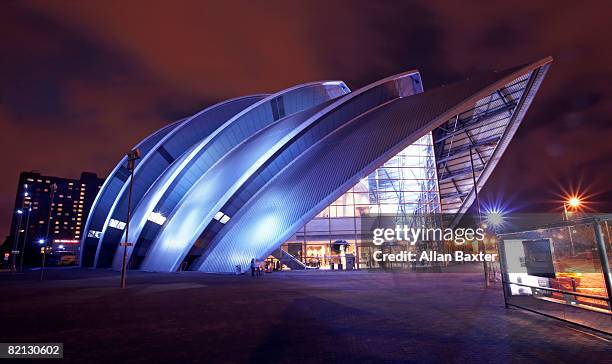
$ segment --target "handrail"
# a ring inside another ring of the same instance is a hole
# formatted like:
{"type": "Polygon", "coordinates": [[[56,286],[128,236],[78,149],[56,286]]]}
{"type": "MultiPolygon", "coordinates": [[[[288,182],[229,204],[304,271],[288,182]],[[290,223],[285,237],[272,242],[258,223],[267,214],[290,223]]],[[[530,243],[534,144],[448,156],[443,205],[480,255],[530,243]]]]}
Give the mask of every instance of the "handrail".
{"type": "Polygon", "coordinates": [[[512,284],[526,287],[530,288],[546,290],[554,292],[568,294],[573,295],[605,301],[611,301],[608,297],[592,295],[577,292],[569,291],[548,287],[542,287],[529,285],[521,283],[509,282],[502,281],[503,284],[512,284]]]}

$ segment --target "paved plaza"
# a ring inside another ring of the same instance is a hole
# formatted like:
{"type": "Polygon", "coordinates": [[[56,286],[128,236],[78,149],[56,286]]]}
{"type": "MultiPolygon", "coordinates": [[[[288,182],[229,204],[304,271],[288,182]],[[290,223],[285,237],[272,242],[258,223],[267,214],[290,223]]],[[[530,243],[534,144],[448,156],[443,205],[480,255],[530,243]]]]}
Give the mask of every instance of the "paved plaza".
{"type": "Polygon", "coordinates": [[[52,269],[47,271],[45,282],[38,282],[38,271],[13,274],[6,272],[0,273],[0,283],[5,294],[0,306],[2,328],[0,342],[63,342],[66,361],[83,363],[97,361],[121,363],[144,362],[261,363],[422,362],[514,362],[609,362],[612,357],[612,339],[590,334],[562,322],[516,309],[504,309],[501,289],[484,289],[481,273],[394,273],[359,271],[349,272],[275,272],[262,277],[213,275],[190,272],[168,274],[129,272],[127,289],[120,290],[117,272],[70,269],[52,269]]]}

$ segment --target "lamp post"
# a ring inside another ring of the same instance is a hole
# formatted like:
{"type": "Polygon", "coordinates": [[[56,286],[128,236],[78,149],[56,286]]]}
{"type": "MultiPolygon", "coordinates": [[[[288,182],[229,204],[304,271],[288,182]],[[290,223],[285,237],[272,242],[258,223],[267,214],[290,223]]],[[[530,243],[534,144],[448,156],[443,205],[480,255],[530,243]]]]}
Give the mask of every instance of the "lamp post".
{"type": "Polygon", "coordinates": [[[24,255],[25,255],[26,243],[27,242],[29,225],[30,217],[32,209],[30,204],[28,211],[26,220],[26,224],[24,233],[24,237],[21,250],[20,261],[20,266],[19,271],[23,271],[24,255]]]}
{"type": "MultiPolygon", "coordinates": [[[[570,210],[569,212],[570,207],[574,212],[582,205],[582,201],[579,197],[575,196],[571,196],[563,203],[564,213],[564,221],[570,222],[569,216],[570,210]]],[[[571,226],[568,225],[568,234],[570,242],[570,256],[574,257],[575,253],[575,249],[573,241],[572,230],[571,226]]]]}
{"type": "Polygon", "coordinates": [[[20,231],[21,229],[21,223],[22,219],[23,211],[22,209],[18,209],[16,212],[18,215],[18,220],[15,231],[15,235],[12,247],[11,256],[11,272],[14,272],[16,267],[16,253],[18,248],[20,231]]]}
{"type": "MultiPolygon", "coordinates": [[[[23,265],[26,246],[28,235],[30,217],[32,209],[31,200],[28,205],[27,215],[25,227],[24,232],[24,237],[22,245],[20,251],[20,259],[19,272],[23,271],[23,265]]],[[[25,208],[25,199],[29,197],[28,186],[28,184],[24,184],[24,200],[23,205],[25,208]]]]}
{"type": "MultiPolygon", "coordinates": [[[[498,234],[499,228],[503,226],[505,218],[504,215],[504,211],[500,209],[496,209],[486,212],[486,224],[492,228],[495,237],[494,244],[495,248],[499,253],[499,247],[497,239],[498,239],[498,234]]],[[[495,265],[492,264],[494,281],[496,281],[495,265]]],[[[502,287],[504,292],[504,298],[506,294],[505,287],[502,287]]],[[[503,277],[503,272],[501,272],[501,262],[500,264],[500,273],[503,277]]],[[[502,280],[502,286],[503,286],[503,279],[502,280]]]]}
{"type": "Polygon", "coordinates": [[[129,191],[128,196],[127,216],[124,243],[120,244],[123,246],[123,257],[122,262],[121,281],[120,285],[122,289],[126,287],[127,263],[127,249],[129,244],[128,242],[129,228],[131,216],[131,207],[133,186],[135,163],[135,161],[139,159],[141,155],[140,149],[136,148],[136,149],[130,151],[127,155],[127,160],[128,164],[127,167],[130,173],[129,191]]]}
{"type": "Polygon", "coordinates": [[[40,281],[44,280],[44,275],[46,255],[48,242],[49,238],[49,233],[52,216],[53,207],[54,195],[57,189],[57,184],[53,183],[50,187],[50,191],[49,212],[48,219],[46,229],[45,238],[42,242],[43,247],[42,248],[42,257],[41,266],[40,281]]]}
{"type": "MultiPolygon", "coordinates": [[[[477,206],[479,226],[482,227],[482,217],[480,201],[478,193],[478,188],[473,156],[473,144],[470,143],[469,147],[469,151],[470,161],[475,198],[477,206]]],[[[489,287],[489,278],[487,269],[487,262],[483,260],[483,266],[485,283],[485,287],[489,287]]],[[[480,243],[479,245],[478,243],[480,252],[486,253],[486,246],[483,241],[482,248],[480,243]]]]}

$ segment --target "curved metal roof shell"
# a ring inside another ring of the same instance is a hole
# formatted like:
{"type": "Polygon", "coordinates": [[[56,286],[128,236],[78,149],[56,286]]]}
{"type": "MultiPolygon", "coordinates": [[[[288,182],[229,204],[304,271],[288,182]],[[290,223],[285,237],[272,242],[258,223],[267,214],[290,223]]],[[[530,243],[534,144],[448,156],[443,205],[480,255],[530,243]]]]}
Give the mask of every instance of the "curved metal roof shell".
{"type": "MultiPolygon", "coordinates": [[[[339,96],[350,91],[342,81],[322,81],[298,85],[261,99],[245,108],[232,117],[215,126],[214,131],[201,140],[197,140],[189,150],[173,161],[172,166],[161,165],[166,169],[153,185],[147,183],[143,184],[149,187],[146,194],[135,204],[134,215],[130,225],[130,241],[135,242],[134,248],[129,248],[128,255],[135,251],[148,250],[151,245],[149,241],[159,232],[158,225],[148,219],[152,211],[168,216],[201,176],[227,153],[246,140],[259,130],[287,115],[293,114],[339,96]]],[[[115,245],[113,251],[112,267],[116,269],[121,268],[122,252],[118,252],[115,245]]],[[[114,234],[109,241],[117,241],[124,238],[123,230],[113,229],[114,234]]],[[[164,262],[171,261],[173,257],[165,256],[164,262]]],[[[127,208],[123,214],[127,215],[127,208]]],[[[105,262],[105,267],[110,263],[105,262]]]]}
{"type": "MultiPolygon", "coordinates": [[[[205,272],[232,272],[238,264],[244,269],[252,258],[263,258],[285,241],[298,229],[357,182],[387,160],[421,137],[464,111],[469,109],[492,93],[526,74],[541,81],[551,60],[547,58],[532,64],[475,78],[420,94],[395,100],[353,119],[331,133],[301,154],[255,193],[231,218],[216,235],[197,266],[192,268],[205,272]]],[[[521,98],[520,108],[516,113],[516,118],[522,118],[540,84],[533,81],[521,98]]]]}
{"type": "MultiPolygon", "coordinates": [[[[353,92],[341,81],[315,82],[296,86],[271,95],[256,95],[229,100],[210,107],[197,114],[164,127],[138,144],[144,157],[137,162],[133,190],[133,210],[128,241],[136,243],[128,251],[128,256],[139,269],[155,271],[177,271],[187,255],[196,252],[198,257],[189,268],[205,272],[233,272],[236,266],[247,267],[251,259],[265,257],[353,185],[419,138],[432,131],[434,141],[442,212],[455,213],[457,219],[466,211],[492,172],[528,109],[553,59],[549,57],[531,64],[485,75],[423,93],[420,77],[416,70],[386,78],[353,92]]],[[[122,252],[117,246],[125,237],[121,223],[126,220],[129,179],[125,156],[108,177],[96,198],[83,232],[81,266],[121,268],[122,252]]]]}

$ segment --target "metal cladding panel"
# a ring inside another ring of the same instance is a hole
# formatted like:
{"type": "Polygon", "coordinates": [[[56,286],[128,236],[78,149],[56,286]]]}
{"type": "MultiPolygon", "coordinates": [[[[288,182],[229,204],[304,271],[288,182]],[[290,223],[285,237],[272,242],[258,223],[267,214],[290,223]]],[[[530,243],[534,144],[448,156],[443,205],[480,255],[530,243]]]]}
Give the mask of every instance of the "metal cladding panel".
{"type": "MultiPolygon", "coordinates": [[[[231,150],[262,129],[283,117],[312,107],[349,91],[345,84],[340,81],[326,81],[300,85],[280,92],[260,101],[238,114],[216,130],[214,134],[202,141],[175,163],[180,164],[180,168],[172,169],[172,180],[170,184],[164,182],[164,192],[153,191],[155,202],[147,201],[145,209],[139,213],[139,222],[135,224],[137,231],[142,230],[146,223],[146,217],[153,211],[161,213],[165,216],[169,216],[188,190],[192,188],[196,181],[231,150]]],[[[142,268],[152,270],[166,270],[160,267],[164,262],[155,263],[147,256],[144,261],[142,268]]],[[[140,240],[138,235],[134,235],[138,245],[148,243],[140,240]]],[[[176,256],[167,256],[166,261],[176,260],[176,256]]],[[[118,263],[116,258],[112,266],[117,267],[118,263]]]]}
{"type": "Polygon", "coordinates": [[[161,231],[152,244],[140,268],[144,270],[165,271],[175,271],[189,251],[202,230],[212,219],[226,200],[257,167],[271,153],[277,148],[280,141],[306,119],[328,104],[324,102],[322,105],[291,115],[269,125],[229,152],[220,160],[202,175],[184,195],[173,213],[167,218],[161,231]]]}
{"type": "Polygon", "coordinates": [[[222,209],[231,217],[261,187],[300,154],[330,132],[355,117],[373,108],[378,107],[396,98],[409,96],[422,92],[420,76],[415,70],[389,77],[359,89],[340,99],[307,122],[295,137],[289,142],[255,174],[247,181],[244,185],[228,202],[222,209]]]}
{"type": "MultiPolygon", "coordinates": [[[[95,257],[100,237],[90,236],[90,229],[101,233],[104,226],[108,213],[112,206],[116,196],[124,185],[128,178],[129,174],[127,171],[127,158],[124,157],[109,174],[97,195],[92,206],[82,234],[80,263],[81,267],[92,267],[94,264],[95,257]]],[[[185,119],[181,119],[162,128],[150,135],[133,148],[140,148],[143,153],[147,153],[150,150],[166,135],[179,125],[185,119]]]]}
{"type": "MultiPolygon", "coordinates": [[[[190,117],[185,119],[156,143],[153,147],[146,151],[142,150],[142,157],[134,172],[134,180],[132,198],[133,206],[137,206],[142,197],[152,184],[174,160],[185,152],[190,147],[213,132],[222,124],[246,108],[265,97],[265,95],[252,95],[221,102],[205,109],[190,117]]],[[[110,267],[119,241],[123,233],[123,229],[109,227],[108,222],[112,219],[125,222],[127,218],[128,183],[125,183],[117,193],[105,219],[105,224],[102,228],[94,264],[98,267],[110,267]]]]}
{"type": "MultiPolygon", "coordinates": [[[[279,144],[279,149],[254,173],[246,180],[240,188],[225,204],[221,209],[225,215],[231,216],[267,182],[290,163],[301,153],[324,137],[331,131],[350,121],[351,119],[398,98],[409,96],[422,91],[420,76],[417,71],[409,71],[377,81],[339,99],[304,122],[289,135],[284,142],[279,144]]],[[[216,222],[212,221],[205,230],[202,239],[204,243],[212,239],[219,229],[214,227],[216,222]]],[[[215,248],[212,244],[204,247],[204,254],[191,265],[190,269],[196,269],[200,266],[210,250],[215,248]]]]}
{"type": "Polygon", "coordinates": [[[233,272],[236,265],[246,268],[252,258],[261,258],[280,245],[305,223],[359,180],[375,169],[379,165],[428,132],[439,126],[451,117],[468,109],[480,99],[514,79],[549,63],[550,58],[530,65],[475,78],[465,82],[444,87],[425,93],[396,100],[354,119],[343,127],[337,129],[298,157],[257,192],[227,223],[212,243],[213,247],[198,270],[206,272],[233,272]]]}

